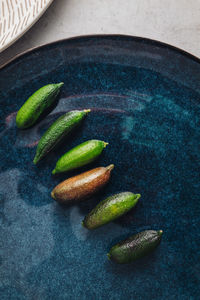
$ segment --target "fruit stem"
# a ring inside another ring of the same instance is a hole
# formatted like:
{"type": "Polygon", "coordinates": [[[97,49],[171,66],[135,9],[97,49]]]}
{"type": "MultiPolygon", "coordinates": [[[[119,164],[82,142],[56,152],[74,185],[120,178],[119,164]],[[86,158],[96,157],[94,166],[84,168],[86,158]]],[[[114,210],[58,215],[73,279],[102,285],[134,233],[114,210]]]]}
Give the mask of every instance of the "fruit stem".
{"type": "Polygon", "coordinates": [[[52,172],[52,174],[56,174],[56,170],[55,168],[52,172]]]}
{"type": "Polygon", "coordinates": [[[158,233],[160,236],[163,234],[163,230],[159,230],[158,233]]]}
{"type": "Polygon", "coordinates": [[[62,87],[64,84],[64,82],[59,83],[57,85],[58,87],[62,87]]]}
{"type": "Polygon", "coordinates": [[[84,109],[84,112],[87,113],[91,112],[91,109],[84,109]]]}
{"type": "Polygon", "coordinates": [[[108,166],[105,168],[109,171],[113,170],[114,166],[114,164],[112,164],[108,166]]]}
{"type": "Polygon", "coordinates": [[[103,141],[104,145],[104,148],[110,143],[104,142],[103,141]]]}

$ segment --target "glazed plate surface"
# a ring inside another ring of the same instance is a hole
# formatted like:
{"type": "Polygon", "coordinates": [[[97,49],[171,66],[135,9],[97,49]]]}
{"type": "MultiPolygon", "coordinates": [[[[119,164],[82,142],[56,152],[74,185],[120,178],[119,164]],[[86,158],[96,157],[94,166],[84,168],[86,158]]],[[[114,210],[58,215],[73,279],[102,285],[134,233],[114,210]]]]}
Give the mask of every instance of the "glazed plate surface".
{"type": "Polygon", "coordinates": [[[185,299],[198,299],[200,291],[200,262],[199,258],[200,224],[200,86],[200,60],[182,51],[167,45],[146,39],[123,36],[91,36],[71,39],[58,42],[38,48],[19,57],[0,70],[0,218],[1,224],[0,237],[1,243],[0,264],[0,299],[7,299],[185,299]],[[96,166],[105,166],[112,163],[116,164],[110,183],[101,193],[81,204],[69,207],[62,207],[49,196],[54,186],[71,175],[96,166]],[[67,110],[90,108],[91,112],[80,129],[67,139],[64,144],[50,154],[36,167],[32,162],[38,141],[42,134],[55,119],[67,110]],[[136,208],[116,221],[94,231],[88,231],[81,226],[82,219],[100,200],[109,195],[126,190],[141,193],[142,197],[136,208]],[[164,233],[161,244],[153,254],[130,265],[115,265],[108,260],[106,254],[112,245],[128,236],[146,229],[162,229],[164,233]],[[22,131],[17,129],[15,123],[16,112],[30,95],[44,84],[61,82],[65,83],[58,103],[54,110],[31,129],[22,131]],[[78,171],[53,177],[51,173],[59,156],[76,145],[90,139],[100,139],[110,143],[96,163],[78,171]]]}

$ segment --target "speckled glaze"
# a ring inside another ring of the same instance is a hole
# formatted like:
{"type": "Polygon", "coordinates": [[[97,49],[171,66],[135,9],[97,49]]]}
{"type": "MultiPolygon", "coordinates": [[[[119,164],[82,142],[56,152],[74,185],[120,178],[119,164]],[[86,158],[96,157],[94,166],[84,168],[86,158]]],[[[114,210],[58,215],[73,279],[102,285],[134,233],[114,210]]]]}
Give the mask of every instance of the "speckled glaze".
{"type": "Polygon", "coordinates": [[[200,160],[200,61],[190,55],[172,47],[156,42],[140,38],[121,36],[93,36],[66,40],[39,48],[21,56],[0,70],[0,192],[1,206],[0,299],[118,299],[198,299],[200,291],[200,200],[200,182],[199,178],[200,160]],[[51,171],[59,157],[74,146],[88,139],[98,139],[108,141],[110,146],[103,153],[99,160],[82,170],[114,163],[115,167],[110,182],[103,192],[79,205],[68,207],[61,206],[51,198],[50,193],[54,186],[69,176],[81,173],[76,171],[51,177],[51,171]],[[92,108],[82,127],[65,141],[59,149],[49,154],[37,167],[32,162],[38,140],[52,122],[67,110],[92,108]],[[35,90],[48,83],[65,81],[57,107],[33,128],[22,131],[17,129],[15,123],[16,112],[24,102],[35,90]],[[104,197],[124,190],[129,190],[142,195],[137,207],[126,215],[108,225],[91,232],[81,226],[82,219],[104,197]],[[145,229],[164,230],[161,244],[151,255],[132,264],[123,266],[114,264],[108,260],[106,254],[112,245],[127,237],[145,229]]]}

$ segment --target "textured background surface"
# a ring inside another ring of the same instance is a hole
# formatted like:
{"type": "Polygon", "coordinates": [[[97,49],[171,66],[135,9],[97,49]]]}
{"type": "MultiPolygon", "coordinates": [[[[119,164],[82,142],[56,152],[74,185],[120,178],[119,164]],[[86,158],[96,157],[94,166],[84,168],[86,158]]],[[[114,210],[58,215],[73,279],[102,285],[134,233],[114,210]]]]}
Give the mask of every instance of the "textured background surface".
{"type": "Polygon", "coordinates": [[[96,38],[76,39],[42,48],[16,61],[0,71],[0,109],[0,219],[1,223],[0,239],[2,243],[0,257],[0,300],[92,299],[99,300],[140,299],[151,300],[195,300],[199,298],[200,290],[200,263],[199,259],[200,221],[199,180],[200,158],[199,146],[200,136],[199,124],[200,120],[200,62],[174,50],[147,41],[129,38],[97,37],[96,38]],[[100,157],[92,166],[115,164],[110,183],[101,194],[78,205],[64,208],[51,199],[50,192],[55,185],[69,175],[50,176],[59,156],[74,146],[92,137],[110,142],[100,157]],[[61,147],[50,154],[36,167],[32,162],[37,142],[41,135],[58,116],[68,110],[88,107],[92,110],[78,132],[61,147]],[[162,242],[155,252],[151,255],[131,265],[121,266],[110,263],[105,255],[110,247],[118,241],[136,232],[151,228],[164,230],[162,242]],[[59,103],[54,111],[34,127],[23,131],[17,130],[15,123],[16,112],[28,96],[43,84],[64,81],[59,103]],[[81,226],[82,219],[99,200],[111,194],[127,190],[142,194],[137,207],[125,216],[103,227],[91,232],[81,226]]]}
{"type": "Polygon", "coordinates": [[[4,52],[0,54],[0,65],[16,54],[26,49],[52,41],[68,37],[87,34],[98,33],[115,33],[128,34],[156,39],[179,47],[190,52],[200,58],[200,0],[163,0],[128,0],[124,1],[118,0],[55,0],[47,11],[28,33],[12,46],[4,52]]]}

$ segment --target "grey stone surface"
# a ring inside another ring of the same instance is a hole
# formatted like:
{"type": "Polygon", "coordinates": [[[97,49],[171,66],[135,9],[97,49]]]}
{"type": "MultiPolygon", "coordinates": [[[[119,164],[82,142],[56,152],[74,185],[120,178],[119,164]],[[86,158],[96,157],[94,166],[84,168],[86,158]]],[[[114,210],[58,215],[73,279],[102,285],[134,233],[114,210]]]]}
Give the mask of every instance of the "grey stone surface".
{"type": "Polygon", "coordinates": [[[132,35],[145,37],[162,41],[173,45],[183,49],[199,57],[200,57],[200,0],[162,0],[128,0],[124,1],[120,0],[54,0],[54,2],[41,18],[23,37],[10,47],[0,54],[0,65],[4,63],[17,54],[33,47],[53,41],[78,35],[97,34],[111,33],[132,35]]]}

